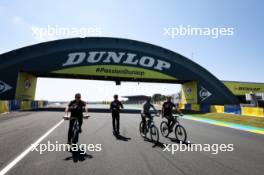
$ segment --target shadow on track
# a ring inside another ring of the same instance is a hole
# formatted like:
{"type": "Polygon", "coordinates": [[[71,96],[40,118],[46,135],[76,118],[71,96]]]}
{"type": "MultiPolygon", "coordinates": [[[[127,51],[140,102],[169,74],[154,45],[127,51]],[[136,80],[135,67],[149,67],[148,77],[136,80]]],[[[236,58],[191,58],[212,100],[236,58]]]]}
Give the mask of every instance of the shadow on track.
{"type": "MultiPolygon", "coordinates": [[[[173,141],[172,142],[180,144],[181,142],[181,141],[178,140],[178,139],[170,137],[167,138],[171,140],[169,141],[173,141]]],[[[183,143],[181,144],[189,145],[194,144],[189,141],[186,142],[182,142],[183,143]]]]}
{"type": "Polygon", "coordinates": [[[66,161],[73,160],[74,163],[86,161],[84,160],[88,159],[92,159],[93,157],[93,156],[86,153],[86,152],[79,149],[76,151],[69,151],[73,154],[72,155],[64,159],[66,161]]]}
{"type": "Polygon", "coordinates": [[[151,147],[155,148],[156,147],[163,149],[165,147],[164,144],[166,143],[158,142],[156,143],[152,141],[152,140],[148,138],[144,138],[144,141],[149,142],[155,144],[151,147]]]}
{"type": "Polygon", "coordinates": [[[128,138],[124,136],[120,135],[115,135],[116,139],[119,140],[124,141],[128,141],[132,139],[130,138],[128,138]]]}
{"type": "Polygon", "coordinates": [[[158,142],[156,143],[152,146],[153,148],[157,147],[163,149],[165,147],[164,144],[165,143],[158,142]]]}

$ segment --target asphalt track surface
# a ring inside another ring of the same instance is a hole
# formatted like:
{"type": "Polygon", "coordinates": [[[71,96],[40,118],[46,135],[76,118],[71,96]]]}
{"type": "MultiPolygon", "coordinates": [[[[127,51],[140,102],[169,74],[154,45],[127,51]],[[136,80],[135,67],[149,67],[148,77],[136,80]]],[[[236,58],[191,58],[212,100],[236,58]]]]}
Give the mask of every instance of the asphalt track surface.
{"type": "MultiPolygon", "coordinates": [[[[6,174],[18,174],[22,175],[35,174],[81,174],[110,175],[138,175],[142,174],[147,175],[153,174],[157,175],[164,174],[168,175],[173,174],[185,175],[200,174],[210,175],[225,174],[234,175],[232,174],[246,175],[263,174],[264,170],[264,135],[260,135],[251,133],[189,120],[182,119],[181,124],[187,129],[188,139],[191,143],[210,144],[234,144],[234,152],[219,152],[216,156],[210,152],[177,152],[173,155],[169,152],[163,152],[162,143],[171,144],[179,144],[173,140],[161,137],[159,146],[148,141],[144,141],[139,134],[138,129],[140,118],[138,114],[121,114],[121,127],[120,131],[122,136],[130,139],[124,139],[118,140],[112,135],[111,116],[107,113],[91,113],[91,118],[84,121],[83,131],[80,137],[80,143],[87,144],[102,144],[102,152],[91,151],[86,154],[72,156],[71,152],[64,151],[40,153],[36,151],[31,151],[15,164],[9,170],[6,174]]],[[[7,114],[0,117],[0,171],[9,164],[33,143],[60,121],[63,114],[62,112],[22,112],[20,113],[7,114]]],[[[45,138],[41,143],[52,142],[65,143],[68,124],[68,121],[64,121],[45,138]]],[[[157,117],[156,122],[159,126],[161,119],[157,117]]]]}

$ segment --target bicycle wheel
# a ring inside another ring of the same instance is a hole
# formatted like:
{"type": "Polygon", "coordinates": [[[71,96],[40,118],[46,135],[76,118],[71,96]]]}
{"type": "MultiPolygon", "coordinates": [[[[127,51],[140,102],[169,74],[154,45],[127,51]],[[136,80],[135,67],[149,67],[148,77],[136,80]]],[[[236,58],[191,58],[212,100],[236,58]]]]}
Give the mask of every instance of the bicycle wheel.
{"type": "Polygon", "coordinates": [[[139,125],[139,129],[141,137],[145,138],[146,136],[143,129],[143,122],[141,121],[139,125]]]}
{"type": "Polygon", "coordinates": [[[162,121],[160,125],[160,129],[161,133],[164,137],[168,137],[169,133],[168,124],[166,121],[162,121]]]}
{"type": "Polygon", "coordinates": [[[183,143],[185,143],[187,138],[187,135],[186,131],[184,127],[180,125],[177,125],[175,128],[175,133],[176,139],[182,142],[183,143]]]}
{"type": "Polygon", "coordinates": [[[73,135],[72,142],[73,144],[77,144],[78,142],[79,135],[79,131],[78,127],[75,127],[73,131],[73,135]]]}
{"type": "Polygon", "coordinates": [[[157,127],[153,125],[153,126],[150,127],[150,132],[151,140],[155,142],[156,143],[160,142],[159,141],[159,132],[157,127]]]}

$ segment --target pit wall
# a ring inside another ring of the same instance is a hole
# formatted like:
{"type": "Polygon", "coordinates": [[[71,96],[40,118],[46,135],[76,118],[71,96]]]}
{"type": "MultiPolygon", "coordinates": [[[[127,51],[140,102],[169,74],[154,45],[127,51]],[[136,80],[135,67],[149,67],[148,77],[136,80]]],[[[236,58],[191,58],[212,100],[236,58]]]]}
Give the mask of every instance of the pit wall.
{"type": "Polygon", "coordinates": [[[47,101],[26,101],[13,100],[9,101],[0,101],[0,113],[3,113],[17,111],[34,110],[40,109],[41,108],[46,107],[47,103],[47,101]]]}
{"type": "Polygon", "coordinates": [[[253,116],[260,117],[264,117],[264,108],[252,107],[241,107],[238,105],[223,105],[225,106],[217,105],[212,105],[186,104],[181,104],[180,102],[179,107],[180,109],[187,110],[197,111],[206,113],[210,112],[215,113],[226,113],[242,115],[253,116]]]}

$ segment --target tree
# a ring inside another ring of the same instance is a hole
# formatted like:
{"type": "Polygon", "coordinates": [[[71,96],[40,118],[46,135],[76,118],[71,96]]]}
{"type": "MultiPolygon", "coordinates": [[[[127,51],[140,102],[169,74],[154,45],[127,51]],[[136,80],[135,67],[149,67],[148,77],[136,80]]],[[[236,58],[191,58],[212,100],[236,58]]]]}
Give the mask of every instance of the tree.
{"type": "Polygon", "coordinates": [[[152,99],[154,102],[162,101],[166,100],[166,96],[161,94],[153,94],[152,99]]]}

